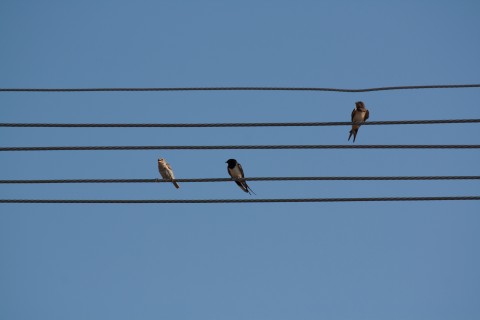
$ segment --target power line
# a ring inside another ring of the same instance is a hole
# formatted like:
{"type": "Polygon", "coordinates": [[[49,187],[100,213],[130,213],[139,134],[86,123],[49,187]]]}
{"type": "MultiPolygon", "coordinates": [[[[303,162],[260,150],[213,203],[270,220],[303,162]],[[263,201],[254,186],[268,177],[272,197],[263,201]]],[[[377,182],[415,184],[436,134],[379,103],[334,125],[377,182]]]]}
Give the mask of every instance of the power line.
{"type": "Polygon", "coordinates": [[[476,149],[480,148],[480,145],[231,145],[213,146],[71,146],[67,147],[63,146],[57,147],[1,147],[0,152],[25,151],[84,151],[101,150],[105,151],[122,150],[237,150],[241,149],[258,150],[262,149],[266,150],[289,149],[476,149]]]}
{"type": "Polygon", "coordinates": [[[431,201],[476,200],[480,200],[480,196],[456,196],[452,197],[388,197],[366,198],[308,198],[286,199],[210,199],[188,200],[122,200],[118,199],[112,200],[81,200],[67,199],[63,200],[57,199],[0,199],[0,203],[17,203],[46,204],[207,204],[230,203],[283,203],[290,202],[294,203],[305,202],[368,202],[391,201],[431,201]]]}
{"type": "MultiPolygon", "coordinates": [[[[314,126],[339,126],[352,125],[352,122],[348,122],[290,122],[268,123],[181,123],[176,124],[158,123],[139,123],[135,124],[129,123],[59,123],[0,123],[0,127],[37,127],[60,128],[142,128],[149,127],[172,128],[206,128],[229,127],[291,127],[314,126]]],[[[480,119],[453,119],[449,120],[413,120],[391,121],[373,121],[362,123],[362,125],[407,125],[430,124],[480,123],[480,119]]]]}
{"type": "MultiPolygon", "coordinates": [[[[411,181],[434,180],[479,180],[480,176],[379,176],[365,176],[361,177],[341,176],[332,176],[330,177],[250,177],[252,178],[237,179],[240,181],[411,181]]],[[[80,183],[171,183],[173,180],[153,179],[55,179],[51,180],[41,179],[35,180],[0,180],[0,184],[47,184],[80,183]]],[[[176,182],[187,183],[222,182],[231,182],[236,180],[229,178],[195,178],[191,179],[175,179],[176,182]]]]}
{"type": "Polygon", "coordinates": [[[0,92],[103,92],[126,91],[209,91],[314,91],[337,92],[347,92],[354,93],[379,91],[398,90],[427,89],[445,89],[468,88],[479,88],[480,84],[460,84],[456,85],[430,85],[408,86],[391,86],[360,89],[325,88],[315,87],[244,87],[240,86],[236,87],[181,87],[131,88],[0,88],[0,92]]]}

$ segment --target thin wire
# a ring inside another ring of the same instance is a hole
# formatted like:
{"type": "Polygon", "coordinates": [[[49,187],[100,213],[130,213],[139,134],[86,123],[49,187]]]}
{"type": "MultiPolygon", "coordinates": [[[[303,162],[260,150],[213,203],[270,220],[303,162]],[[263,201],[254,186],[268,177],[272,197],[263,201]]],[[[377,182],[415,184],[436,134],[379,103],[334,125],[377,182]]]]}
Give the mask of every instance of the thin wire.
{"type": "MultiPolygon", "coordinates": [[[[158,123],[136,123],[138,124],[126,123],[121,124],[119,123],[68,123],[0,123],[0,127],[37,127],[60,128],[142,128],[149,127],[172,128],[207,128],[230,127],[292,127],[315,126],[339,126],[352,125],[352,122],[283,122],[279,123],[192,123],[187,124],[183,123],[174,124],[158,123]]],[[[480,123],[480,119],[454,119],[450,120],[414,120],[392,121],[373,121],[362,123],[362,125],[407,125],[430,124],[443,124],[466,123],[480,123]]]]}
{"type": "Polygon", "coordinates": [[[441,201],[464,200],[480,200],[480,196],[455,196],[453,197],[388,197],[366,198],[308,198],[286,199],[211,199],[189,200],[123,200],[119,199],[111,200],[79,200],[67,199],[63,200],[57,199],[0,199],[0,203],[23,203],[46,204],[56,204],[60,203],[65,204],[202,204],[235,203],[281,203],[292,202],[296,203],[303,202],[366,202],[389,201],[441,201]]]}
{"type": "Polygon", "coordinates": [[[103,92],[126,91],[314,91],[337,92],[348,92],[353,93],[396,90],[429,89],[445,89],[468,88],[479,88],[480,84],[459,84],[457,85],[430,85],[408,86],[392,86],[371,88],[359,89],[324,88],[316,87],[232,87],[168,87],[146,88],[0,88],[0,92],[103,92]]]}
{"type": "MultiPolygon", "coordinates": [[[[378,181],[380,180],[387,181],[440,180],[479,180],[480,176],[382,176],[384,177],[372,176],[354,177],[344,176],[342,177],[336,176],[330,177],[256,177],[237,179],[239,181],[378,181]]],[[[0,180],[0,184],[41,184],[86,183],[171,183],[173,180],[155,179],[53,179],[51,180],[41,179],[35,180],[0,180]]],[[[175,179],[176,182],[187,183],[223,182],[231,182],[236,180],[229,178],[195,178],[191,179],[175,179]]]]}
{"type": "Polygon", "coordinates": [[[223,146],[73,146],[67,147],[63,146],[57,147],[1,147],[0,152],[25,151],[83,151],[102,150],[107,151],[120,150],[236,150],[243,149],[256,150],[263,149],[267,150],[286,149],[476,149],[480,148],[480,145],[225,145],[223,146]]]}

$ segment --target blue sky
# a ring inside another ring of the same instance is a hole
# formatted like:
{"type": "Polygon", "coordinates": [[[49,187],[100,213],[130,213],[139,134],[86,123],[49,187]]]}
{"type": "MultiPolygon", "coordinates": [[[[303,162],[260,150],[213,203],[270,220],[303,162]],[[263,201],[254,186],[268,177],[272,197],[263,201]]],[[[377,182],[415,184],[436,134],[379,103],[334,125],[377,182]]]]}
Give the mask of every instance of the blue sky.
{"type": "MultiPolygon", "coordinates": [[[[480,315],[479,202],[452,202],[165,205],[0,205],[0,319],[293,319],[454,319],[477,319],[480,315]]],[[[205,86],[299,86],[355,88],[402,85],[479,83],[480,29],[480,4],[475,1],[303,1],[175,1],[6,1],[0,2],[0,87],[142,87],[205,86]]],[[[166,122],[247,122],[348,121],[356,100],[364,100],[372,120],[480,118],[479,89],[454,89],[365,93],[273,92],[0,93],[0,116],[3,122],[166,122]]],[[[478,150],[224,150],[216,151],[133,151],[0,153],[0,179],[158,178],[156,159],[165,156],[179,178],[227,177],[225,160],[235,158],[241,162],[247,176],[412,175],[480,175],[478,150]]],[[[0,129],[1,146],[150,145],[294,144],[347,144],[348,127],[310,127],[302,128],[150,129],[0,129]]],[[[234,183],[183,184],[178,191],[168,184],[88,185],[0,185],[1,198],[78,199],[249,199],[234,183]]],[[[250,182],[258,198],[428,196],[478,195],[478,181],[317,182],[250,182]]],[[[365,126],[360,129],[356,144],[478,144],[479,126],[467,125],[395,126],[365,126]]]]}

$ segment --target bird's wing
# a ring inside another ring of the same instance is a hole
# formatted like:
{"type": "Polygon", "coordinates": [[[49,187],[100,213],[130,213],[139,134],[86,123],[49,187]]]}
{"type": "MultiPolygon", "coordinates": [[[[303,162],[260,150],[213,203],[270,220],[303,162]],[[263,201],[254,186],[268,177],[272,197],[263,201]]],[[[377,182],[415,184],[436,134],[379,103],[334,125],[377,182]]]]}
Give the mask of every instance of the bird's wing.
{"type": "Polygon", "coordinates": [[[244,178],[244,174],[242,166],[241,167],[240,163],[237,163],[238,168],[241,173],[241,177],[244,178]]]}
{"type": "Polygon", "coordinates": [[[364,120],[365,122],[369,117],[369,112],[367,109],[366,112],[364,120]]]}
{"type": "Polygon", "coordinates": [[[354,121],[354,117],[356,109],[353,109],[352,113],[351,114],[351,121],[353,122],[354,121]]]}

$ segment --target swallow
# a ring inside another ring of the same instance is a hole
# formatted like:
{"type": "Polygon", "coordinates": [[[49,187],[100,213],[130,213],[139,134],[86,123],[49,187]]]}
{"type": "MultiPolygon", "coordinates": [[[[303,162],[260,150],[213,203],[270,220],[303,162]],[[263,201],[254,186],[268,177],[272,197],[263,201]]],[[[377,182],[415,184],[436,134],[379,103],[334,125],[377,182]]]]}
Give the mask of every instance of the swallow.
{"type": "Polygon", "coordinates": [[[165,159],[161,158],[162,159],[158,159],[158,168],[160,175],[161,173],[162,178],[168,180],[172,180],[173,185],[177,188],[177,189],[181,187],[178,184],[175,180],[174,174],[172,169],[170,165],[167,163],[165,159]]]}
{"type": "Polygon", "coordinates": [[[369,112],[365,107],[364,103],[361,101],[359,101],[355,103],[355,108],[352,112],[351,115],[352,127],[348,140],[349,141],[353,134],[353,141],[354,143],[356,138],[360,125],[361,127],[361,123],[366,121],[369,117],[369,112]]]}
{"type": "MultiPolygon", "coordinates": [[[[229,165],[227,165],[228,174],[230,175],[232,179],[238,179],[244,178],[244,174],[243,169],[240,163],[236,162],[238,161],[234,159],[230,159],[225,162],[229,165]]],[[[235,183],[245,192],[251,194],[251,193],[255,194],[251,188],[247,185],[246,181],[238,181],[236,180],[235,183]]]]}

